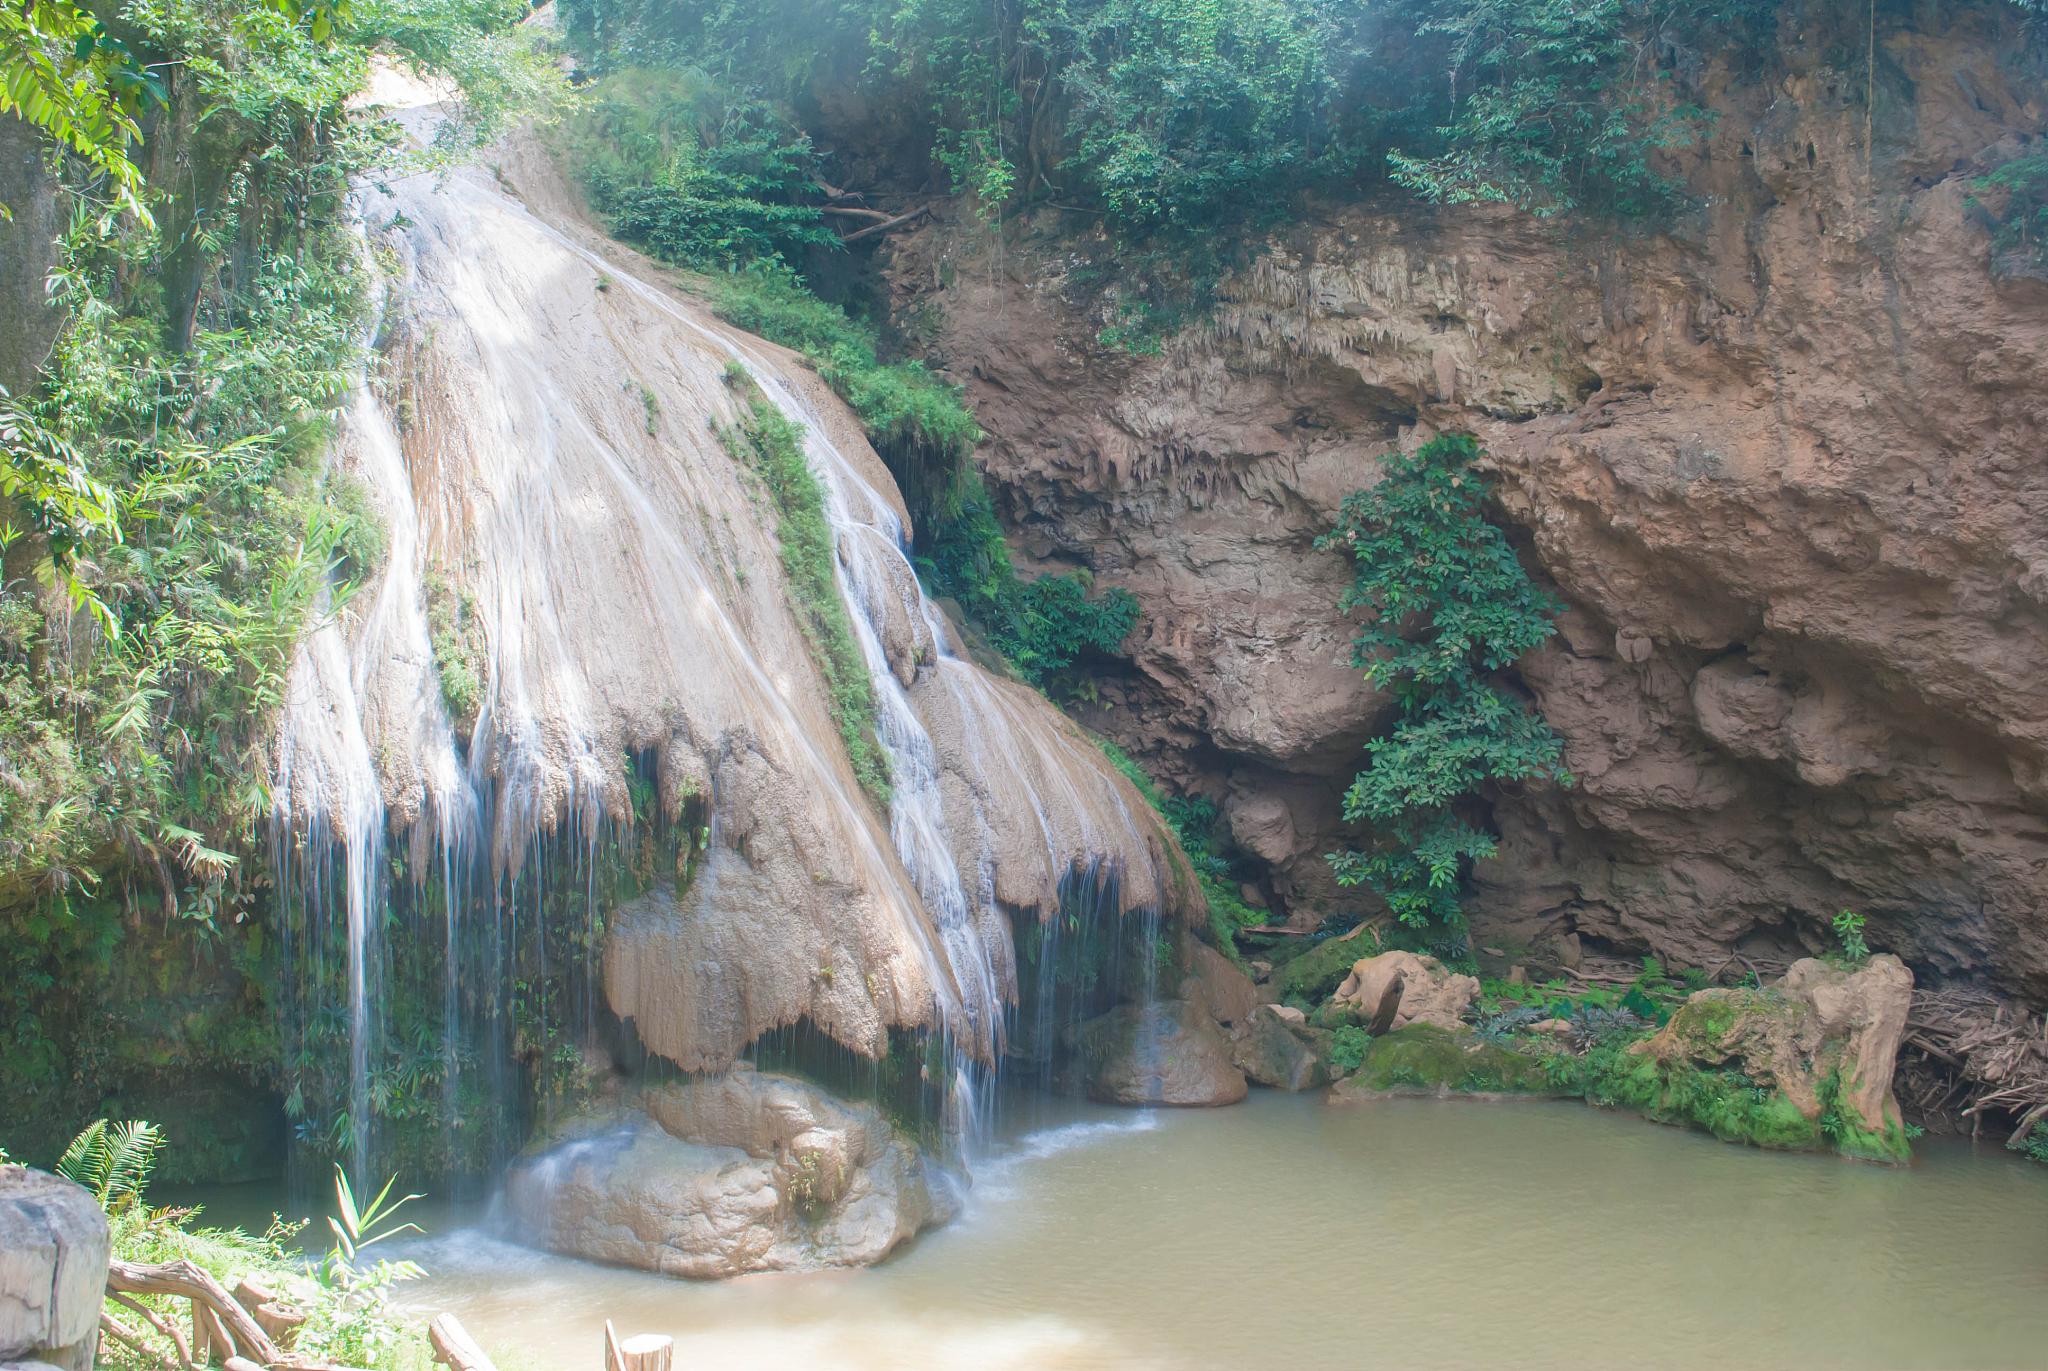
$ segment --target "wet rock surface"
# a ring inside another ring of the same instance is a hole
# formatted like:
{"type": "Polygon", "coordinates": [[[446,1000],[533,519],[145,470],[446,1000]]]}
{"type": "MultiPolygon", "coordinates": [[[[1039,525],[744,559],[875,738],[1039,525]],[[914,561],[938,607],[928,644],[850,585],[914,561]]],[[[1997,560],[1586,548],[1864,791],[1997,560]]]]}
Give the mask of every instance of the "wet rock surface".
{"type": "Polygon", "coordinates": [[[1237,1103],[1247,1095],[1246,1075],[1234,1064],[1231,1043],[1204,1006],[1182,999],[1120,1006],[1072,1031],[1072,1045],[1088,1097],[1106,1103],[1133,1105],[1214,1106],[1237,1103]]]}
{"type": "Polygon", "coordinates": [[[1273,1006],[1262,1006],[1241,1025],[1231,1041],[1232,1062],[1252,1083],[1291,1092],[1313,1089],[1330,1083],[1330,1070],[1305,1030],[1296,1027],[1301,1015],[1296,1010],[1292,1021],[1273,1006]]]}
{"type": "Polygon", "coordinates": [[[582,1120],[570,1127],[571,1138],[521,1162],[507,1175],[504,1195],[520,1237],[559,1253],[690,1278],[722,1278],[753,1272],[867,1265],[879,1261],[926,1226],[951,1216],[954,1203],[931,1163],[872,1106],[844,1102],[801,1080],[745,1070],[645,1090],[626,1108],[582,1120]]]}

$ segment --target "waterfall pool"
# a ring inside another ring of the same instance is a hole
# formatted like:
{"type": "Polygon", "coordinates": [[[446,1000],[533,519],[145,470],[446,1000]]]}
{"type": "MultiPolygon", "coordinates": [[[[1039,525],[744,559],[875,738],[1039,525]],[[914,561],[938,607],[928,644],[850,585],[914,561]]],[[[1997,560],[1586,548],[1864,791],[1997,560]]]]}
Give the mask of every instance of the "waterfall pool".
{"type": "Polygon", "coordinates": [[[561,1371],[601,1365],[602,1325],[675,1336],[678,1368],[919,1368],[1700,1368],[2038,1368],[2048,1348],[2048,1171],[1987,1144],[1927,1138],[1912,1169],[1892,1170],[1822,1157],[1767,1154],[1569,1102],[1498,1104],[1403,1099],[1349,1107],[1262,1092],[1234,1109],[1138,1113],[1010,1095],[962,1216],[875,1269],[694,1284],[547,1256],[492,1235],[475,1212],[429,1207],[429,1235],[406,1248],[430,1273],[404,1293],[417,1316],[452,1308],[507,1371],[561,1371]]]}

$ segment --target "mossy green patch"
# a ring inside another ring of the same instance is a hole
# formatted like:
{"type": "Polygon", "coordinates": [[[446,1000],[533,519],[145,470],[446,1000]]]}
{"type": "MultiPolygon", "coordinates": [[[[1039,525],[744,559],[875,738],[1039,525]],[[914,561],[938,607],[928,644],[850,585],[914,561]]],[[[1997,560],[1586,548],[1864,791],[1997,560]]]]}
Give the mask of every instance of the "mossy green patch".
{"type": "Polygon", "coordinates": [[[1698,1127],[1722,1139],[1777,1150],[1815,1150],[1826,1142],[1818,1122],[1806,1118],[1782,1091],[1732,1070],[1708,1069],[1684,1061],[1672,1062],[1629,1050],[1635,1043],[1615,1040],[1596,1046],[1583,1057],[1553,1057],[1549,1075],[1560,1085],[1596,1105],[1630,1108],[1658,1122],[1698,1127]]]}
{"type": "Polygon", "coordinates": [[[823,493],[803,454],[802,431],[770,402],[742,368],[730,366],[725,378],[747,408],[739,425],[720,427],[719,436],[733,456],[759,474],[776,504],[782,567],[793,604],[830,698],[832,712],[857,778],[876,803],[886,809],[892,795],[888,764],[876,732],[876,695],[835,578],[833,538],[825,515],[823,493]]]}
{"type": "Polygon", "coordinates": [[[1375,955],[1379,949],[1375,939],[1367,932],[1357,937],[1333,938],[1319,942],[1296,954],[1276,969],[1273,984],[1279,1001],[1310,1011],[1323,1006],[1340,986],[1356,961],[1375,955]]]}
{"type": "Polygon", "coordinates": [[[1531,1094],[1555,1093],[1556,1089],[1539,1059],[1487,1041],[1470,1032],[1455,1032],[1430,1024],[1413,1024],[1373,1040],[1358,1071],[1349,1079],[1353,1089],[1388,1093],[1531,1094]]]}

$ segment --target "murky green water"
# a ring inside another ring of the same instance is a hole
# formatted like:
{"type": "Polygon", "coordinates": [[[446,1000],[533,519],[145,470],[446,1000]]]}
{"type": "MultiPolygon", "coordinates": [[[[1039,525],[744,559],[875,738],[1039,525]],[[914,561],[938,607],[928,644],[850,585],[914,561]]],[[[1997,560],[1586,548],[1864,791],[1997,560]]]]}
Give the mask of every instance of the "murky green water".
{"type": "Polygon", "coordinates": [[[967,1214],[877,1270],[694,1285],[542,1256],[471,1231],[444,1232],[415,1252],[435,1273],[406,1296],[420,1311],[452,1307],[508,1369],[597,1367],[603,1322],[677,1337],[677,1368],[1417,1368],[2011,1368],[2048,1366],[2048,1169],[1967,1144],[1929,1140],[1910,1172],[1760,1153],[1577,1105],[1396,1101],[1348,1108],[1262,1093],[1236,1109],[1146,1115],[1062,1105],[1013,1122],[1003,1156],[982,1168],[967,1214]]]}

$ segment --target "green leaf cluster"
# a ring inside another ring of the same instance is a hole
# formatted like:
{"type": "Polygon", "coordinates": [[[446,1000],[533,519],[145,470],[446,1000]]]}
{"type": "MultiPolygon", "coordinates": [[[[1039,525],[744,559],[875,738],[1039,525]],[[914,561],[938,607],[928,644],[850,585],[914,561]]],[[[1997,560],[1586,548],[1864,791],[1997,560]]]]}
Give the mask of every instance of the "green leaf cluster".
{"type": "Polygon", "coordinates": [[[1460,812],[1465,803],[1494,783],[1547,780],[1569,785],[1560,741],[1533,709],[1500,685],[1497,674],[1551,635],[1559,606],[1532,582],[1503,533],[1484,518],[1490,488],[1478,465],[1481,450],[1470,435],[1450,434],[1388,459],[1377,484],[1346,497],[1335,526],[1317,545],[1349,553],[1356,574],[1340,605],[1372,615],[1355,637],[1354,658],[1371,684],[1396,696],[1400,712],[1392,730],[1366,744],[1368,761],[1344,796],[1344,818],[1372,825],[1378,841],[1368,848],[1334,853],[1329,859],[1340,883],[1374,888],[1402,924],[1435,931],[1449,952],[1462,944],[1461,888],[1471,862],[1495,854],[1495,836],[1460,812]]]}
{"type": "Polygon", "coordinates": [[[2003,193],[2003,209],[1993,217],[1992,245],[1995,255],[2008,256],[2023,264],[2048,264],[2048,153],[2039,152],[2010,159],[1972,183],[1975,191],[2003,193]]]}

